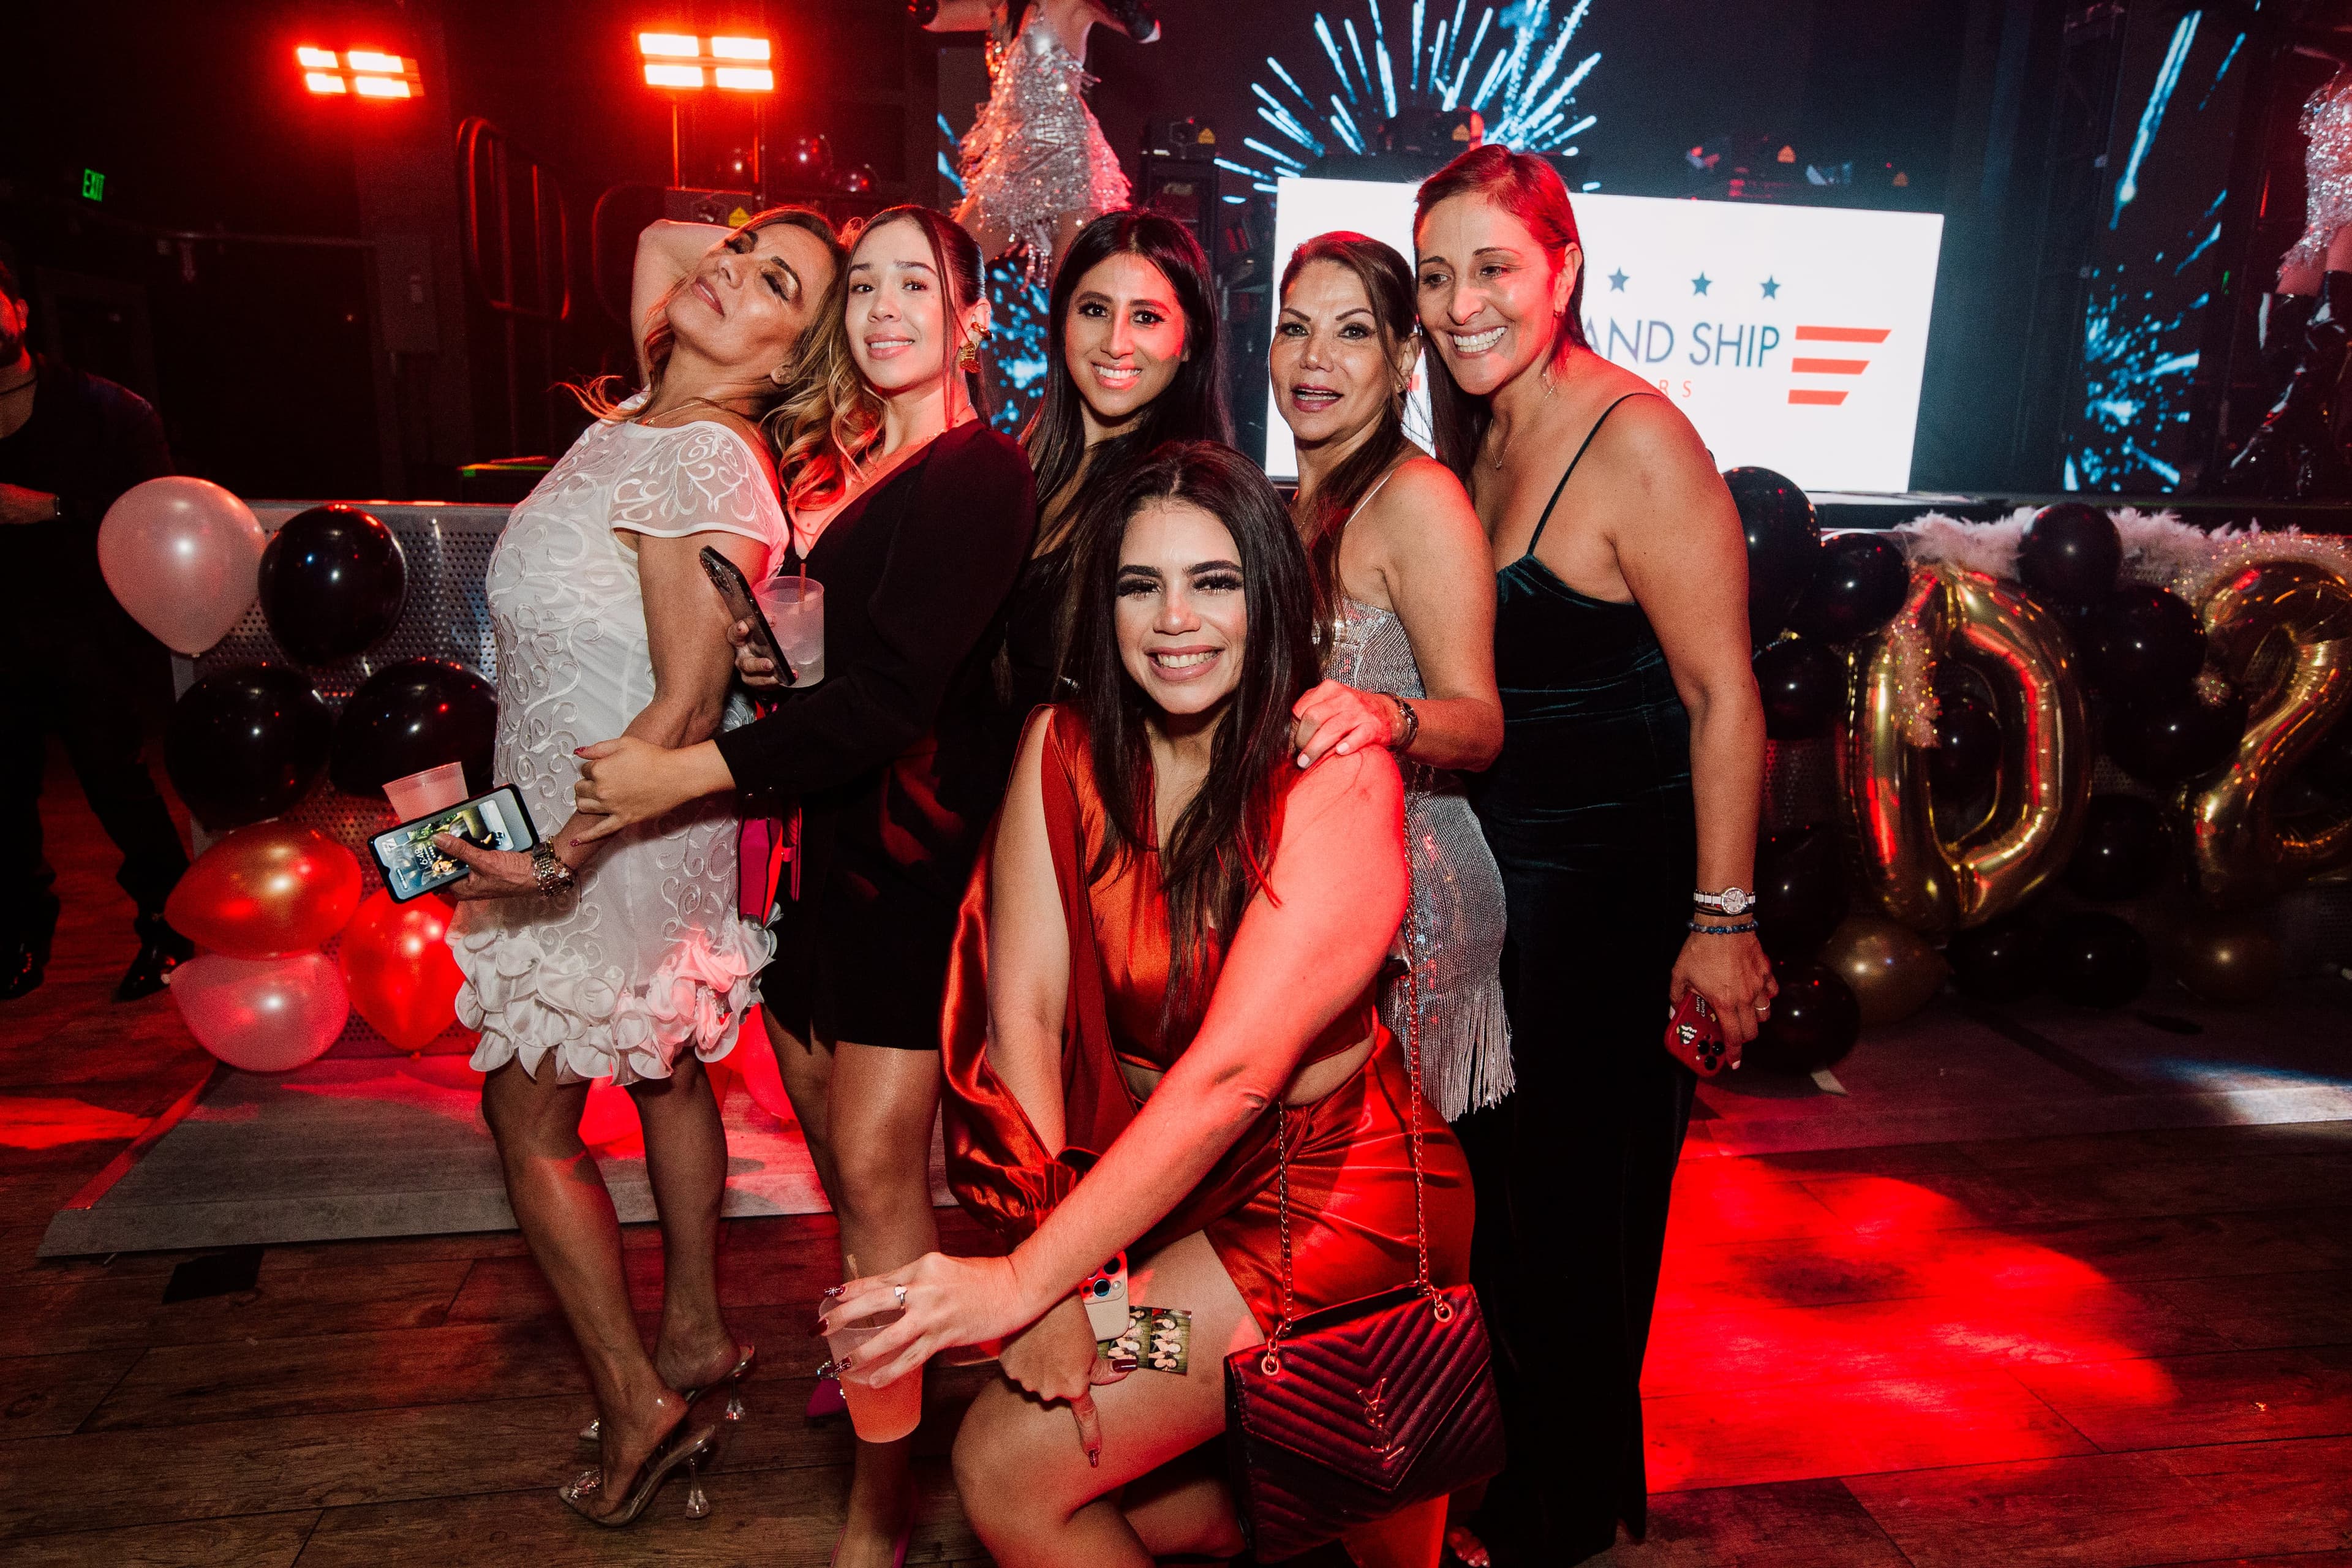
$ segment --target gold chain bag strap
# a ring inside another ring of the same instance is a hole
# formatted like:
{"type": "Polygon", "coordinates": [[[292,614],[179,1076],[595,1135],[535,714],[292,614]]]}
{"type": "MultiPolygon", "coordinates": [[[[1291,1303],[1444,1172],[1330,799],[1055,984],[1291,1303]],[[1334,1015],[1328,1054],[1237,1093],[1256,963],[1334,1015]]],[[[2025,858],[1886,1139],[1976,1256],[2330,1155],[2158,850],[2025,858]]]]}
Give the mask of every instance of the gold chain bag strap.
{"type": "Polygon", "coordinates": [[[1403,1509],[1490,1479],[1504,1467],[1504,1437],[1486,1333],[1475,1293],[1467,1283],[1439,1289],[1431,1283],[1421,1120],[1423,1107],[1416,943],[1410,883],[1404,932],[1411,1100],[1407,1114],[1415,1203],[1417,1271],[1412,1284],[1296,1318],[1287,1184],[1287,1107],[1276,1106],[1282,1315],[1265,1343],[1225,1359],[1226,1432],[1231,1485],[1253,1554],[1262,1563],[1286,1560],[1403,1509]]]}

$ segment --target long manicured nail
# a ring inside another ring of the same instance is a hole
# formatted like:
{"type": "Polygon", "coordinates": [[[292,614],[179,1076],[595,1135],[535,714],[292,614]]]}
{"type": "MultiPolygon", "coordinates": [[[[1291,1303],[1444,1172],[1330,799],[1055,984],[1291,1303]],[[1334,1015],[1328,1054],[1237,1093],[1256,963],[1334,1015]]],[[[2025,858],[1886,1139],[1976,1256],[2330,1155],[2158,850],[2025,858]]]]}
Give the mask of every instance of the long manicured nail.
{"type": "Polygon", "coordinates": [[[835,1299],[843,1295],[845,1287],[839,1285],[823,1290],[820,1299],[835,1299]]]}
{"type": "Polygon", "coordinates": [[[845,1357],[837,1361],[835,1365],[836,1381],[853,1370],[853,1362],[851,1358],[845,1357]]]}
{"type": "Polygon", "coordinates": [[[1297,766],[1303,769],[1309,765],[1309,758],[1306,752],[1302,752],[1297,754],[1296,761],[1297,766]]]}
{"type": "Polygon", "coordinates": [[[824,1320],[819,1319],[810,1332],[810,1337],[816,1338],[824,1337],[828,1331],[824,1320]]]}
{"type": "Polygon", "coordinates": [[[1090,1467],[1099,1468],[1099,1450],[1089,1450],[1087,1455],[1090,1467]]]}

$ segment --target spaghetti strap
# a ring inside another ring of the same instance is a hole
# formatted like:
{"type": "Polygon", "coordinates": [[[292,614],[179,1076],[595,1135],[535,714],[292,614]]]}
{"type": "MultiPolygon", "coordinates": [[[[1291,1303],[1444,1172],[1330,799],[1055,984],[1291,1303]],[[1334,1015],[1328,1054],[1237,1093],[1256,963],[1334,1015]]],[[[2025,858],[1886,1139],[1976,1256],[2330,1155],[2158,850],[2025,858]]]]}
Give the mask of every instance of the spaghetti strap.
{"type": "Polygon", "coordinates": [[[1551,495],[1524,552],[1522,559],[1534,554],[1549,518],[1569,479],[1602,426],[1618,405],[1635,397],[1658,395],[1648,392],[1634,392],[1622,395],[1604,409],[1574,455],[1551,495]]]}

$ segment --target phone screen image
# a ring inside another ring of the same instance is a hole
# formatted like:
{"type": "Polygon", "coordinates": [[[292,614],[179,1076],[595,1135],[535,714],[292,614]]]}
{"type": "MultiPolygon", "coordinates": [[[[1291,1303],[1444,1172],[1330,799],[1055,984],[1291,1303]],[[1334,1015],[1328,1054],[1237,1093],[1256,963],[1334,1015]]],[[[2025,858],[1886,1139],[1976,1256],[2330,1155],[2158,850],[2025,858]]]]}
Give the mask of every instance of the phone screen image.
{"type": "Polygon", "coordinates": [[[433,841],[436,835],[446,832],[481,848],[513,850],[529,848],[537,837],[526,816],[518,821],[520,801],[509,787],[380,834],[372,844],[394,900],[404,901],[467,877],[470,868],[443,852],[433,841]]]}

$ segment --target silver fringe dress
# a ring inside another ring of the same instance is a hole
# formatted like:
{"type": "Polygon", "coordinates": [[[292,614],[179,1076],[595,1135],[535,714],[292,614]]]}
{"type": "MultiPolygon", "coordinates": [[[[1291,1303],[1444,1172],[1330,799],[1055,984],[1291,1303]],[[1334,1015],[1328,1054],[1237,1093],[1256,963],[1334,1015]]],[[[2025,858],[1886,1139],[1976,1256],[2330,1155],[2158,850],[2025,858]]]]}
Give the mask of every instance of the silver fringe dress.
{"type": "Polygon", "coordinates": [[[2336,229],[2352,220],[2352,70],[2345,70],[2313,94],[2302,111],[2301,128],[2306,139],[2307,224],[2305,233],[2284,258],[2284,265],[2321,263],[2336,229]]]}
{"type": "Polygon", "coordinates": [[[961,145],[967,193],[955,216],[968,225],[1002,224],[1030,254],[1032,268],[1041,275],[1050,261],[1055,226],[1063,215],[1076,214],[1082,222],[1129,205],[1129,185],[1083,96],[1094,80],[1045,22],[1042,6],[1032,5],[1016,37],[992,37],[986,49],[992,93],[961,145]]]}
{"type": "MultiPolygon", "coordinates": [[[[1424,1078],[1430,1100],[1447,1121],[1494,1104],[1511,1092],[1515,1082],[1498,967],[1505,935],[1506,897],[1496,865],[1455,774],[1405,762],[1406,821],[1412,877],[1414,952],[1424,1078]]],[[[1326,662],[1326,676],[1363,691],[1417,698],[1427,695],[1401,617],[1341,595],[1341,613],[1326,662]]],[[[1384,1018],[1402,1043],[1406,1030],[1407,986],[1401,976],[1390,983],[1381,1005],[1384,1018]]]]}

